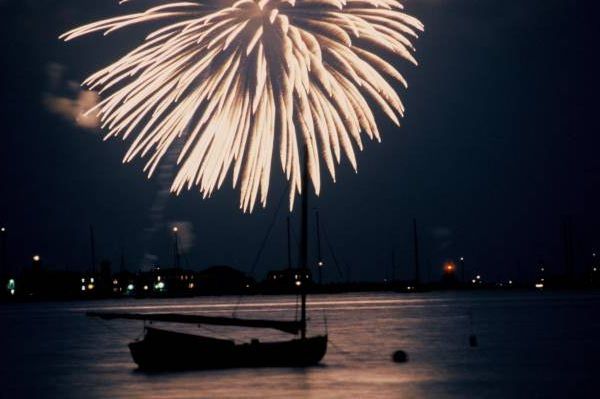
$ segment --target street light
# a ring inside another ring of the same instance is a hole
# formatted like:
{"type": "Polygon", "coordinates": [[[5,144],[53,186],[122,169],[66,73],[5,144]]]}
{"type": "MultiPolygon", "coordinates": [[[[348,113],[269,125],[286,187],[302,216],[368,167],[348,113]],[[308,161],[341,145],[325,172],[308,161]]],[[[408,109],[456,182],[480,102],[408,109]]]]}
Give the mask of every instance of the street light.
{"type": "Polygon", "coordinates": [[[42,258],[38,255],[34,255],[33,257],[33,261],[35,262],[39,262],[41,259],[42,258]]]}

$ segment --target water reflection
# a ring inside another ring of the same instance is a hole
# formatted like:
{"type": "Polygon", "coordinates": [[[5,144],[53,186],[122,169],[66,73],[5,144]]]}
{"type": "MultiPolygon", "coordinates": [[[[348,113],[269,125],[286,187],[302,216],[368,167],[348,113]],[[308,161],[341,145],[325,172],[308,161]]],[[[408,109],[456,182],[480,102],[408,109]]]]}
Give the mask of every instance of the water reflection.
{"type": "MultiPolygon", "coordinates": [[[[316,334],[325,330],[324,313],[331,341],[323,366],[304,369],[242,369],[152,374],[137,372],[126,345],[142,333],[141,322],[99,321],[83,317],[85,310],[177,311],[225,314],[236,308],[237,298],[193,298],[174,300],[114,301],[13,305],[0,307],[0,336],[6,349],[0,361],[0,378],[3,386],[2,397],[27,398],[299,398],[370,398],[561,397],[583,392],[593,382],[591,359],[600,355],[600,345],[596,342],[600,329],[600,296],[560,294],[542,296],[535,294],[450,294],[431,293],[406,296],[396,294],[315,296],[311,303],[311,330],[316,334]],[[481,345],[475,349],[469,347],[469,311],[473,316],[473,324],[481,345]],[[407,351],[411,360],[404,364],[393,363],[390,356],[397,348],[407,351]]],[[[252,297],[244,300],[237,314],[241,317],[268,313],[270,318],[288,318],[296,303],[291,297],[252,297]]],[[[185,331],[244,340],[259,337],[263,340],[282,338],[276,331],[240,331],[225,327],[198,330],[193,326],[186,326],[185,331]]]]}

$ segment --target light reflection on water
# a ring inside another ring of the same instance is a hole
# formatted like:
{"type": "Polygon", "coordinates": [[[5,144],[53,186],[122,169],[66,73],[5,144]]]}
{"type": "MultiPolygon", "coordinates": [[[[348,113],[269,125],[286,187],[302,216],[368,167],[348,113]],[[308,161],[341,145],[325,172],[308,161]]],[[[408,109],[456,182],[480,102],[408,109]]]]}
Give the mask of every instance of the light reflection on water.
{"type": "MultiPolygon", "coordinates": [[[[314,295],[309,299],[311,322],[309,331],[317,335],[328,329],[330,345],[322,366],[304,369],[248,369],[151,374],[136,371],[126,345],[142,333],[141,322],[92,320],[82,316],[87,310],[183,312],[228,315],[237,307],[237,316],[288,319],[294,316],[296,301],[293,297],[246,297],[238,304],[238,297],[220,297],[154,300],[118,300],[87,302],[0,305],[0,336],[3,348],[0,363],[0,398],[365,398],[458,398],[563,397],[588,394],[600,354],[600,294],[507,293],[461,293],[391,294],[314,295]],[[407,351],[411,360],[405,364],[392,364],[391,355],[397,348],[407,351]],[[479,339],[479,348],[468,348],[468,336],[473,329],[479,339]]],[[[261,330],[241,331],[225,327],[198,328],[185,325],[177,329],[244,340],[259,336],[262,340],[287,338],[284,334],[261,330]]]]}

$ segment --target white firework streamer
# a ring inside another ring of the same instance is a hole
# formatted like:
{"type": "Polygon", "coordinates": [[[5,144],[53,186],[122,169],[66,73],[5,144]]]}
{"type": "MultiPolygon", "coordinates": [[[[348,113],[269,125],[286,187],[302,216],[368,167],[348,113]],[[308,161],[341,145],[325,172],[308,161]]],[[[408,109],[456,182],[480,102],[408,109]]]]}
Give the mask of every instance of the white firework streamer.
{"type": "Polygon", "coordinates": [[[277,148],[282,169],[290,184],[290,210],[296,193],[301,193],[301,148],[307,148],[309,174],[316,193],[320,192],[321,160],[335,182],[336,165],[344,154],[356,171],[355,147],[362,150],[361,134],[380,141],[380,136],[371,105],[377,106],[397,125],[405,109],[390,80],[406,86],[406,80],[391,62],[395,58],[402,58],[416,65],[411,42],[423,28],[421,22],[403,12],[402,4],[394,0],[221,0],[172,2],[135,13],[95,22],[66,33],[60,37],[66,41],[95,32],[110,33],[128,26],[166,19],[168,24],[148,35],[143,43],[120,59],[90,76],[83,84],[103,94],[103,99],[92,111],[100,115],[107,138],[118,136],[133,139],[123,162],[149,155],[145,170],[151,177],[161,160],[177,140],[183,142],[177,158],[178,168],[170,190],[176,193],[197,186],[204,197],[211,196],[231,172],[234,188],[240,185],[240,208],[251,213],[257,200],[266,205],[273,154],[277,148]]]}

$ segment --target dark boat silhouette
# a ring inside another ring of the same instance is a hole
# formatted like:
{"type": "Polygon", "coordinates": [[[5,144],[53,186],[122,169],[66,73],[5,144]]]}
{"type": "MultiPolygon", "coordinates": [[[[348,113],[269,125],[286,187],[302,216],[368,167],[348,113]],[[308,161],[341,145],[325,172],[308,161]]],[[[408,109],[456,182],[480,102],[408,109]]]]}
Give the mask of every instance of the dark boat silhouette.
{"type": "MultiPolygon", "coordinates": [[[[197,335],[167,330],[146,326],[143,339],[129,344],[130,351],[135,362],[141,370],[153,371],[174,370],[231,368],[238,367],[304,367],[318,364],[327,352],[328,335],[307,337],[306,296],[307,279],[296,282],[300,290],[301,298],[300,319],[288,321],[282,320],[264,320],[168,313],[148,313],[144,314],[120,313],[88,312],[88,316],[101,318],[106,320],[117,319],[140,320],[152,322],[161,322],[244,327],[273,329],[299,336],[290,340],[270,342],[264,342],[254,339],[247,343],[237,343],[232,340],[197,335]]],[[[308,239],[308,191],[307,187],[308,171],[305,163],[303,178],[304,195],[302,197],[302,214],[299,269],[298,273],[302,278],[307,277],[308,239]]]]}
{"type": "Polygon", "coordinates": [[[101,318],[107,320],[118,319],[141,320],[155,322],[201,324],[258,328],[269,328],[292,334],[301,334],[299,338],[284,341],[264,342],[254,339],[247,343],[236,344],[233,340],[203,336],[167,330],[146,326],[144,339],[128,344],[133,358],[140,369],[149,371],[172,370],[229,368],[236,367],[303,367],[318,364],[327,352],[327,335],[307,337],[302,333],[306,323],[301,320],[293,321],[261,320],[202,316],[167,313],[150,313],[146,314],[89,312],[88,316],[101,318]]]}
{"type": "Polygon", "coordinates": [[[176,332],[152,328],[146,328],[146,335],[143,341],[131,343],[129,346],[134,360],[142,370],[151,370],[206,369],[244,367],[304,367],[318,364],[325,355],[327,347],[327,336],[320,336],[276,342],[260,342],[254,339],[249,343],[235,344],[233,341],[176,332]]]}

